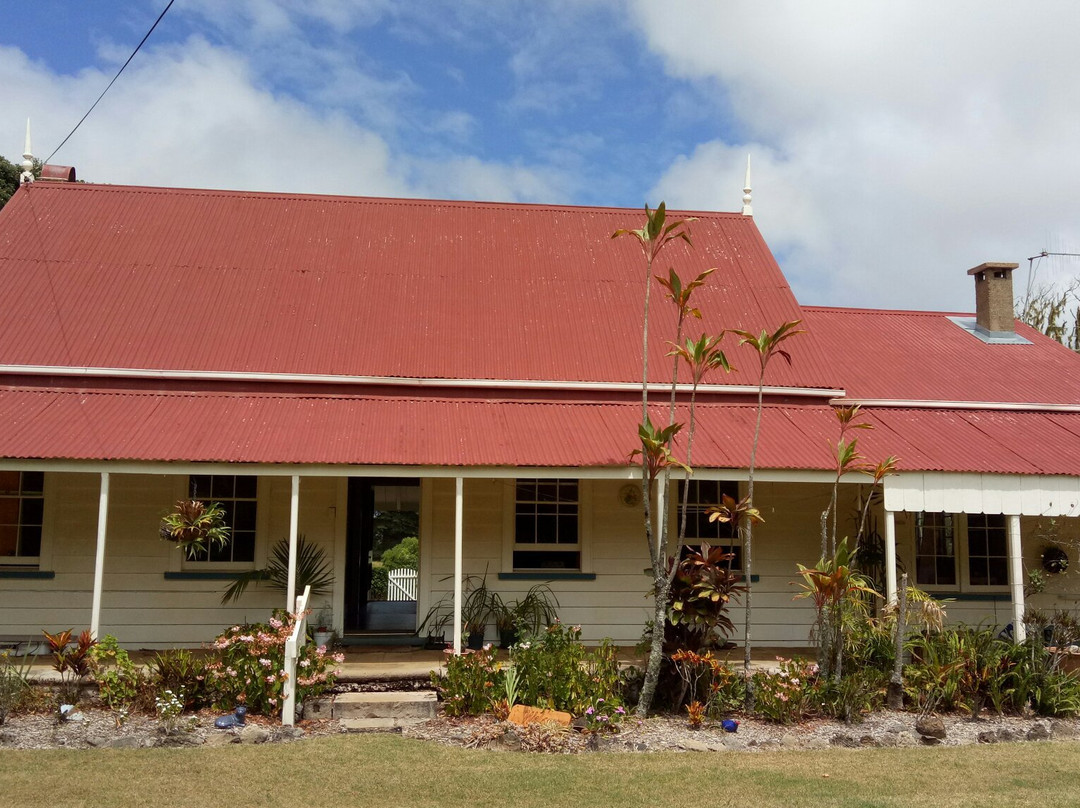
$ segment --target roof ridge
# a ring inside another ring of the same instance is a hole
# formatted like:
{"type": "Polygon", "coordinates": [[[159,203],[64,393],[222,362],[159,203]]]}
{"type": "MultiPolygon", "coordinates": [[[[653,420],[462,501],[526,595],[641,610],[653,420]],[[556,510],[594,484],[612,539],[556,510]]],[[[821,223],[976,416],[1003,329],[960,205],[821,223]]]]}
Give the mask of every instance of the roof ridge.
{"type": "Polygon", "coordinates": [[[858,314],[881,315],[908,316],[944,317],[971,317],[975,316],[974,312],[945,311],[935,310],[889,309],[858,307],[820,306],[801,304],[802,310],[812,312],[827,314],[833,313],[840,314],[858,314]]]}
{"type": "MultiPolygon", "coordinates": [[[[53,189],[78,190],[82,192],[127,192],[153,194],[181,194],[187,196],[208,196],[226,198],[256,198],[332,202],[342,204],[375,204],[395,206],[448,207],[502,209],[530,209],[552,211],[573,211],[611,213],[641,212],[642,208],[625,206],[600,206],[577,204],[455,199],[437,199],[422,197],[387,197],[339,194],[325,194],[279,191],[264,191],[166,186],[132,185],[81,182],[77,183],[43,183],[42,187],[53,189]]],[[[737,220],[748,218],[737,212],[669,209],[669,213],[701,217],[733,219],[737,220]]]]}

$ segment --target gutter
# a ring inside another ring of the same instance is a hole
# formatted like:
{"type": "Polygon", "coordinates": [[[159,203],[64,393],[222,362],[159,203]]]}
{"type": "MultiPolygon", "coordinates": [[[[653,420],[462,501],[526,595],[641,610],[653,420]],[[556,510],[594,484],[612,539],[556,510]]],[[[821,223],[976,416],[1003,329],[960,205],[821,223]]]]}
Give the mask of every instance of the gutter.
{"type": "MultiPolygon", "coordinates": [[[[458,379],[423,377],[402,377],[217,371],[22,365],[0,365],[0,375],[22,375],[130,379],[320,384],[478,389],[515,389],[536,390],[638,392],[642,389],[638,383],[536,380],[458,379]]],[[[762,391],[767,395],[815,398],[832,398],[845,395],[844,389],[767,386],[762,391]]],[[[697,392],[730,395],[756,394],[758,387],[743,385],[704,385],[697,386],[697,392]]],[[[649,392],[668,393],[672,386],[662,383],[649,383],[649,392]]],[[[691,393],[692,384],[677,384],[676,392],[691,393]]]]}
{"type": "Polygon", "coordinates": [[[830,399],[828,403],[833,406],[849,406],[856,405],[866,408],[966,410],[999,411],[1031,411],[1080,413],[1080,405],[1027,402],[944,401],[932,400],[876,399],[863,399],[841,397],[830,399]]]}

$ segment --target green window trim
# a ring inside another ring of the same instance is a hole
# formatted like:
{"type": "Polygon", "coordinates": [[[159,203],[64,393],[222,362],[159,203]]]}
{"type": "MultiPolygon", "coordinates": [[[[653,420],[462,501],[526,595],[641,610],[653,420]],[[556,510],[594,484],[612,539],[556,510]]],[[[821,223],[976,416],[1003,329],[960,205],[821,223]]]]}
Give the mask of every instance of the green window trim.
{"type": "Polygon", "coordinates": [[[0,569],[0,579],[23,579],[50,580],[55,578],[55,571],[50,571],[25,569],[27,570],[11,569],[0,569]]]}

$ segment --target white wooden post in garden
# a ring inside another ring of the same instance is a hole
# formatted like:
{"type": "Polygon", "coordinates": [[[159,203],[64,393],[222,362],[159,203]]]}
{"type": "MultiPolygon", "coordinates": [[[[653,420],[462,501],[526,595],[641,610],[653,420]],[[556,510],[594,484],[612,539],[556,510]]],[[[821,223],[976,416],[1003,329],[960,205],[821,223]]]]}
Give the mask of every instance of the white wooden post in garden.
{"type": "Polygon", "coordinates": [[[296,598],[295,611],[297,618],[294,624],[292,633],[286,641],[284,666],[287,679],[286,691],[282,707],[282,724],[288,726],[294,726],[296,718],[296,691],[297,660],[300,648],[306,640],[306,614],[312,588],[308,585],[301,596],[296,598]]]}

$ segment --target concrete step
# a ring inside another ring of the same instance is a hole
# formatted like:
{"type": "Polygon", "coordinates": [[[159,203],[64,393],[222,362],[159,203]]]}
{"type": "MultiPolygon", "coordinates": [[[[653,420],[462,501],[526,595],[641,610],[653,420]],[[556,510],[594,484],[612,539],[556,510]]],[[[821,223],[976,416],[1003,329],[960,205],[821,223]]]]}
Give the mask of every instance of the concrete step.
{"type": "Polygon", "coordinates": [[[343,731],[349,733],[382,732],[400,732],[405,725],[416,723],[416,720],[410,720],[391,718],[350,718],[341,720],[340,724],[343,731]]]}
{"type": "Polygon", "coordinates": [[[416,723],[433,718],[437,715],[437,695],[432,691],[345,693],[311,702],[304,706],[304,718],[332,718],[344,720],[365,719],[386,719],[398,722],[416,723]]]}

